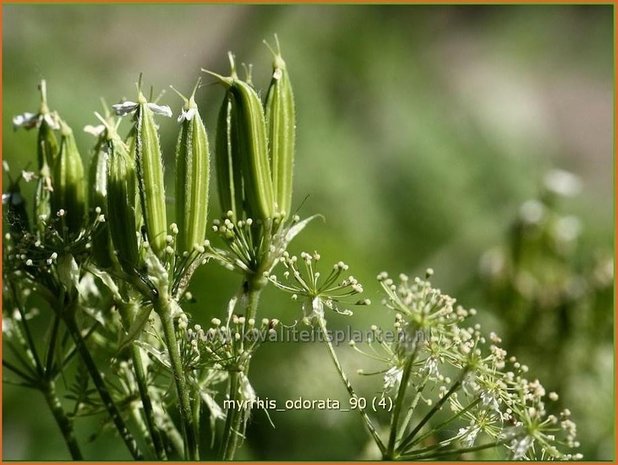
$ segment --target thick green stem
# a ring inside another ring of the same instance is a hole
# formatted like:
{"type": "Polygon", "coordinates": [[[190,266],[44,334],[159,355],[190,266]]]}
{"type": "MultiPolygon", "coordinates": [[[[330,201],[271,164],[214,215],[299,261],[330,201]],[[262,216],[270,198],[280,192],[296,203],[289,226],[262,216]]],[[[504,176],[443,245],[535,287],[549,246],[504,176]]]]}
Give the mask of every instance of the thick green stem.
{"type": "Polygon", "coordinates": [[[197,440],[193,423],[193,418],[190,398],[177,340],[172,315],[172,309],[169,297],[162,296],[154,301],[154,307],[161,320],[165,341],[167,347],[175,383],[180,406],[179,410],[182,420],[184,436],[186,441],[186,449],[187,459],[192,460],[199,460],[199,452],[197,440]]]}
{"type": "Polygon", "coordinates": [[[148,386],[143,364],[141,352],[139,346],[133,344],[131,351],[132,360],[137,384],[139,391],[147,427],[156,453],[157,459],[162,460],[166,460],[167,458],[164,445],[160,434],[155,422],[152,404],[148,391],[148,386]]]}
{"type": "MultiPolygon", "coordinates": [[[[236,451],[239,445],[239,441],[244,435],[244,424],[243,419],[245,416],[244,407],[239,406],[239,401],[243,401],[240,386],[240,380],[241,376],[247,376],[249,369],[249,360],[247,359],[242,367],[239,367],[241,371],[230,373],[230,378],[228,398],[231,402],[232,408],[227,411],[226,423],[224,427],[221,451],[220,455],[223,460],[233,460],[236,451]]],[[[247,280],[244,285],[244,295],[246,299],[245,316],[246,320],[255,319],[259,301],[260,294],[264,284],[258,280],[247,280]]]]}
{"type": "Polygon", "coordinates": [[[72,422],[66,414],[55,391],[55,383],[51,380],[43,383],[41,390],[49,407],[60,430],[73,460],[83,460],[83,456],[80,449],[75,436],[72,422]]]}
{"type": "Polygon", "coordinates": [[[71,315],[66,315],[64,320],[68,330],[86,367],[104,405],[117,430],[128,449],[134,459],[139,460],[143,459],[136,442],[126,425],[105,384],[103,378],[82,337],[81,333],[73,316],[71,315]]]}
{"type": "MultiPolygon", "coordinates": [[[[324,337],[332,360],[351,398],[357,398],[356,394],[351,384],[342,368],[335,351],[329,338],[325,320],[323,316],[319,316],[318,319],[320,329],[324,337]]],[[[357,408],[366,426],[383,456],[386,452],[386,449],[376,429],[364,408],[363,408],[358,405],[357,408]]]]}

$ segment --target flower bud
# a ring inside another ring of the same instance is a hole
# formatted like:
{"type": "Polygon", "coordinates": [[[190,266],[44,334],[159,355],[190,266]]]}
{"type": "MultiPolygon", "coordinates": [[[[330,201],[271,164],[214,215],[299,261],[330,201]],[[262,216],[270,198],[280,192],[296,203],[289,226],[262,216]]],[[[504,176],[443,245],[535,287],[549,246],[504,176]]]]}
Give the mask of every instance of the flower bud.
{"type": "Polygon", "coordinates": [[[51,194],[51,206],[53,214],[63,209],[66,214],[63,220],[70,234],[78,234],[82,228],[85,210],[85,196],[84,171],[81,157],[78,150],[73,132],[66,123],[61,122],[61,138],[60,151],[52,169],[52,180],[53,190],[51,194]]]}
{"type": "Polygon", "coordinates": [[[207,133],[197,107],[194,97],[195,90],[189,99],[184,98],[185,104],[179,119],[181,126],[177,142],[176,159],[176,206],[177,224],[179,232],[177,238],[177,248],[180,253],[192,250],[195,245],[201,245],[205,238],[207,222],[209,177],[209,161],[210,157],[207,133]]]}
{"type": "Polygon", "coordinates": [[[286,65],[279,51],[279,45],[277,40],[277,52],[271,50],[274,56],[273,67],[273,74],[266,98],[265,105],[265,112],[268,135],[270,160],[273,179],[274,194],[276,205],[276,212],[286,216],[290,213],[292,194],[292,187],[295,135],[295,110],[293,93],[286,65]]]}

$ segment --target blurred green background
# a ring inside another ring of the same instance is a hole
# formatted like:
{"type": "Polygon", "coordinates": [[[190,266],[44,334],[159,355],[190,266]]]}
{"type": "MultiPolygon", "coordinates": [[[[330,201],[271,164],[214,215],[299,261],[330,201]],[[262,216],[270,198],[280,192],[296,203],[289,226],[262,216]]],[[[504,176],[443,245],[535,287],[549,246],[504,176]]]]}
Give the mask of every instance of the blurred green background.
{"type": "MultiPolygon", "coordinates": [[[[466,306],[478,308],[486,330],[507,330],[513,317],[508,305],[500,305],[479,271],[480,258],[490,247],[507,248],[521,203],[538,195],[544,174],[553,167],[569,170],[582,179],[583,191],[578,197],[563,199],[556,209],[579,218],[582,228],[576,249],[558,265],[567,275],[586,277],[588,263],[599,257],[613,257],[613,15],[611,6],[369,6],[303,5],[267,6],[231,5],[3,5],[3,157],[15,172],[34,163],[35,134],[11,129],[11,116],[38,108],[37,80],[47,78],[50,103],[76,131],[83,157],[89,161],[93,139],[80,129],[95,122],[93,111],[100,110],[100,96],[112,103],[134,96],[134,84],[140,71],[157,92],[170,84],[189,93],[202,67],[225,73],[228,69],[226,52],[233,49],[238,60],[254,64],[254,84],[264,89],[270,77],[270,54],[261,41],[278,33],[295,89],[298,121],[294,196],[302,217],[321,212],[326,220],[314,222],[292,246],[292,251],[319,250],[326,268],[339,259],[347,262],[374,302],[380,302],[374,277],[379,271],[421,273],[429,266],[435,268],[435,283],[466,306]]],[[[579,312],[596,312],[591,325],[572,328],[558,343],[571,349],[555,353],[556,342],[532,337],[505,342],[526,354],[532,374],[546,375],[545,384],[562,388],[562,400],[578,421],[584,458],[606,460],[614,456],[613,276],[608,290],[591,305],[576,306],[579,312]]],[[[360,420],[354,412],[306,411],[271,414],[275,429],[261,411],[255,414],[242,459],[347,459],[375,457],[360,420]]],[[[258,395],[278,399],[347,398],[323,346],[298,343],[263,347],[251,368],[258,395]]],[[[3,386],[3,459],[65,459],[69,457],[39,394],[3,386]]],[[[241,279],[212,264],[199,272],[192,289],[197,301],[186,308],[200,323],[222,313],[241,279]]],[[[268,289],[260,313],[290,323],[302,314],[287,297],[268,289]]],[[[391,321],[392,315],[376,306],[357,310],[352,320],[334,315],[330,321],[334,328],[349,323],[358,328],[391,321]]],[[[222,95],[221,87],[207,84],[199,92],[199,103],[212,136],[222,95]]],[[[339,353],[360,391],[372,396],[380,387],[380,380],[361,379],[353,373],[367,363],[344,346],[339,353]]],[[[101,459],[126,458],[117,441],[107,432],[86,448],[86,456],[101,459]]],[[[160,122],[170,187],[177,125],[173,119],[160,122]]],[[[98,428],[97,420],[78,422],[79,435],[85,439],[98,428]]],[[[161,100],[177,112],[182,102],[170,91],[161,100]]],[[[532,326],[551,325],[551,319],[530,318],[532,326]]]]}

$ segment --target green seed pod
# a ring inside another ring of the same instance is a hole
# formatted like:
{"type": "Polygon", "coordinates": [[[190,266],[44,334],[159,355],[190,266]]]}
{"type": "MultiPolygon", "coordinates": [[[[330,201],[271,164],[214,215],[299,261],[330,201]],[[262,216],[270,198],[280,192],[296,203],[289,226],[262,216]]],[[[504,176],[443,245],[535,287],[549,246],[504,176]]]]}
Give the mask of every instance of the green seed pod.
{"type": "Polygon", "coordinates": [[[58,157],[52,169],[52,180],[53,190],[51,194],[51,203],[52,213],[58,214],[62,209],[65,215],[64,222],[70,234],[78,234],[83,225],[85,210],[85,196],[84,171],[81,157],[78,150],[73,132],[69,126],[61,121],[61,142],[58,157]]]}
{"type": "Polygon", "coordinates": [[[133,273],[138,264],[139,256],[137,238],[136,205],[136,177],[134,165],[125,145],[113,131],[108,131],[108,138],[106,145],[108,156],[107,194],[107,205],[108,215],[106,223],[108,224],[111,238],[118,261],[124,270],[128,273],[133,273]]]}
{"type": "Polygon", "coordinates": [[[52,185],[50,168],[45,160],[39,172],[39,176],[37,180],[33,204],[34,208],[34,222],[36,226],[36,230],[39,235],[43,233],[51,215],[51,197],[52,185]]]}
{"type": "Polygon", "coordinates": [[[265,119],[261,102],[257,94],[249,84],[234,78],[230,89],[232,96],[232,121],[236,118],[237,130],[233,132],[233,143],[236,142],[241,156],[241,167],[249,217],[263,220],[274,217],[274,201],[272,180],[268,157],[268,151],[265,119]]]}
{"type": "Polygon", "coordinates": [[[292,185],[295,142],[295,112],[293,92],[285,62],[280,54],[277,40],[277,52],[273,52],[274,57],[272,78],[265,101],[265,111],[269,145],[271,166],[275,199],[277,211],[285,217],[290,213],[292,196],[292,185]]]}
{"type": "MultiPolygon", "coordinates": [[[[95,149],[95,153],[90,165],[89,176],[89,197],[90,221],[93,223],[98,215],[103,214],[106,219],[108,215],[107,194],[108,168],[108,142],[107,129],[99,138],[95,149]]],[[[98,229],[94,234],[92,240],[92,250],[95,261],[100,267],[109,268],[112,264],[111,240],[108,223],[105,222],[100,224],[98,229]]]]}
{"type": "Polygon", "coordinates": [[[149,243],[156,255],[161,256],[166,246],[167,224],[164,183],[164,176],[158,129],[154,121],[153,111],[141,91],[138,99],[139,105],[136,116],[135,152],[137,167],[137,174],[141,205],[149,243]]]}
{"type": "Polygon", "coordinates": [[[237,129],[232,120],[232,95],[228,92],[225,97],[219,113],[218,120],[215,149],[218,193],[222,211],[224,215],[231,211],[233,220],[239,219],[242,214],[244,197],[242,175],[240,165],[240,156],[237,143],[232,144],[234,137],[234,133],[237,129]]]}
{"type": "Polygon", "coordinates": [[[57,120],[57,116],[51,113],[47,104],[46,81],[42,80],[39,84],[39,89],[41,93],[41,104],[39,112],[39,125],[37,137],[37,149],[38,167],[40,171],[46,162],[48,166],[54,166],[58,152],[58,145],[56,137],[54,133],[54,129],[58,129],[57,120]]]}
{"type": "Polygon", "coordinates": [[[179,118],[181,125],[177,143],[176,158],[176,206],[177,224],[179,231],[177,238],[177,247],[179,252],[190,251],[196,245],[201,245],[205,239],[207,222],[209,178],[210,171],[209,164],[210,157],[208,140],[206,130],[194,99],[196,88],[189,99],[184,98],[185,102],[182,112],[179,118]]]}
{"type": "Polygon", "coordinates": [[[248,216],[253,218],[265,220],[274,216],[274,201],[272,181],[268,157],[268,149],[265,118],[261,102],[255,90],[247,83],[239,79],[234,72],[233,58],[230,54],[230,60],[232,64],[232,76],[226,77],[204,70],[219,79],[222,84],[228,88],[228,92],[231,97],[231,139],[232,153],[234,154],[234,144],[238,144],[238,149],[248,216]]]}

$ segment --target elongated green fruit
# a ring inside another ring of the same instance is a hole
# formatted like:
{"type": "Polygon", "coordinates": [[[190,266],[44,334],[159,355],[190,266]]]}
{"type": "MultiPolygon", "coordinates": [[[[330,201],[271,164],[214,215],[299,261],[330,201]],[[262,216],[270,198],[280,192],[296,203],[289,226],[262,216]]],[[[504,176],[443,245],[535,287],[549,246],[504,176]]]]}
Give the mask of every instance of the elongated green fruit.
{"type": "Polygon", "coordinates": [[[154,121],[153,113],[141,91],[138,98],[139,106],[136,117],[137,131],[135,137],[135,149],[137,168],[137,174],[141,206],[149,243],[156,255],[161,256],[166,246],[167,226],[167,218],[165,201],[164,176],[158,129],[154,121]]]}
{"type": "Polygon", "coordinates": [[[176,159],[176,206],[177,224],[179,231],[177,242],[179,252],[190,251],[194,246],[202,244],[205,238],[207,222],[209,181],[210,169],[209,165],[210,159],[208,139],[205,127],[201,118],[193,94],[189,99],[185,99],[185,104],[180,118],[181,126],[177,142],[176,159]]]}
{"type": "Polygon", "coordinates": [[[61,122],[61,141],[59,154],[52,169],[52,180],[53,190],[51,194],[51,203],[52,213],[56,214],[63,210],[65,218],[65,223],[70,234],[78,234],[83,225],[85,210],[85,188],[84,171],[81,157],[78,150],[73,132],[66,123],[61,122]]]}
{"type": "Polygon", "coordinates": [[[123,269],[128,273],[133,273],[138,264],[139,257],[137,240],[136,207],[136,177],[134,164],[124,144],[117,135],[113,133],[108,133],[108,139],[106,143],[108,154],[107,194],[108,223],[111,238],[118,261],[123,269]]]}
{"type": "MultiPolygon", "coordinates": [[[[106,219],[108,216],[107,193],[108,167],[108,145],[107,130],[99,139],[95,148],[95,154],[91,162],[89,173],[89,198],[90,220],[94,221],[99,214],[103,214],[106,219]]],[[[111,240],[108,223],[105,222],[100,224],[98,230],[94,234],[92,241],[92,249],[95,262],[102,267],[109,267],[112,263],[111,240]]]]}
{"type": "Polygon", "coordinates": [[[247,215],[253,218],[265,220],[274,217],[274,200],[272,180],[268,156],[268,148],[264,112],[260,99],[251,85],[239,79],[234,70],[233,57],[230,53],[230,60],[232,67],[232,76],[226,77],[203,69],[201,70],[214,76],[228,89],[231,105],[231,109],[229,115],[231,119],[231,138],[232,156],[236,153],[234,148],[237,144],[242,176],[247,215]]]}
{"type": "Polygon", "coordinates": [[[33,205],[34,209],[34,222],[38,233],[42,233],[51,216],[51,204],[50,206],[52,185],[51,178],[51,169],[55,164],[59,151],[58,142],[53,128],[50,123],[54,123],[58,117],[51,114],[47,102],[46,81],[42,80],[39,84],[39,89],[41,93],[41,104],[39,112],[39,117],[40,123],[37,135],[37,153],[39,176],[37,183],[33,205]]]}
{"type": "Polygon", "coordinates": [[[241,162],[238,144],[233,142],[234,137],[234,133],[237,129],[236,121],[232,121],[232,107],[233,103],[231,94],[227,92],[221,107],[218,119],[215,148],[218,192],[222,211],[224,215],[231,211],[233,219],[238,219],[242,218],[244,197],[242,176],[240,164],[241,162]]]}
{"type": "Polygon", "coordinates": [[[268,151],[265,118],[261,102],[257,94],[249,84],[234,78],[230,88],[232,99],[232,121],[236,118],[237,130],[232,133],[232,143],[237,142],[241,159],[241,167],[249,217],[265,220],[274,216],[274,200],[272,180],[268,157],[268,151]]]}
{"type": "Polygon", "coordinates": [[[40,171],[43,168],[44,162],[50,166],[54,166],[58,153],[58,143],[54,131],[45,118],[42,118],[37,135],[37,146],[38,166],[40,171]]]}
{"type": "Polygon", "coordinates": [[[288,73],[285,63],[279,52],[274,53],[273,72],[265,103],[265,113],[268,135],[270,160],[273,179],[274,194],[277,212],[284,216],[289,215],[291,207],[293,170],[295,143],[295,112],[293,92],[288,73]]]}
{"type": "Polygon", "coordinates": [[[40,122],[37,135],[37,145],[38,169],[41,170],[46,162],[48,166],[54,167],[59,148],[57,140],[53,128],[50,124],[55,122],[56,117],[51,113],[47,104],[47,96],[46,81],[42,80],[39,84],[39,89],[41,93],[41,103],[39,113],[39,118],[40,122]]]}
{"type": "Polygon", "coordinates": [[[36,227],[36,231],[39,235],[44,232],[46,225],[49,221],[51,213],[51,192],[52,186],[51,175],[51,171],[46,161],[45,160],[42,167],[41,167],[37,181],[33,204],[34,210],[34,222],[36,227]]]}

